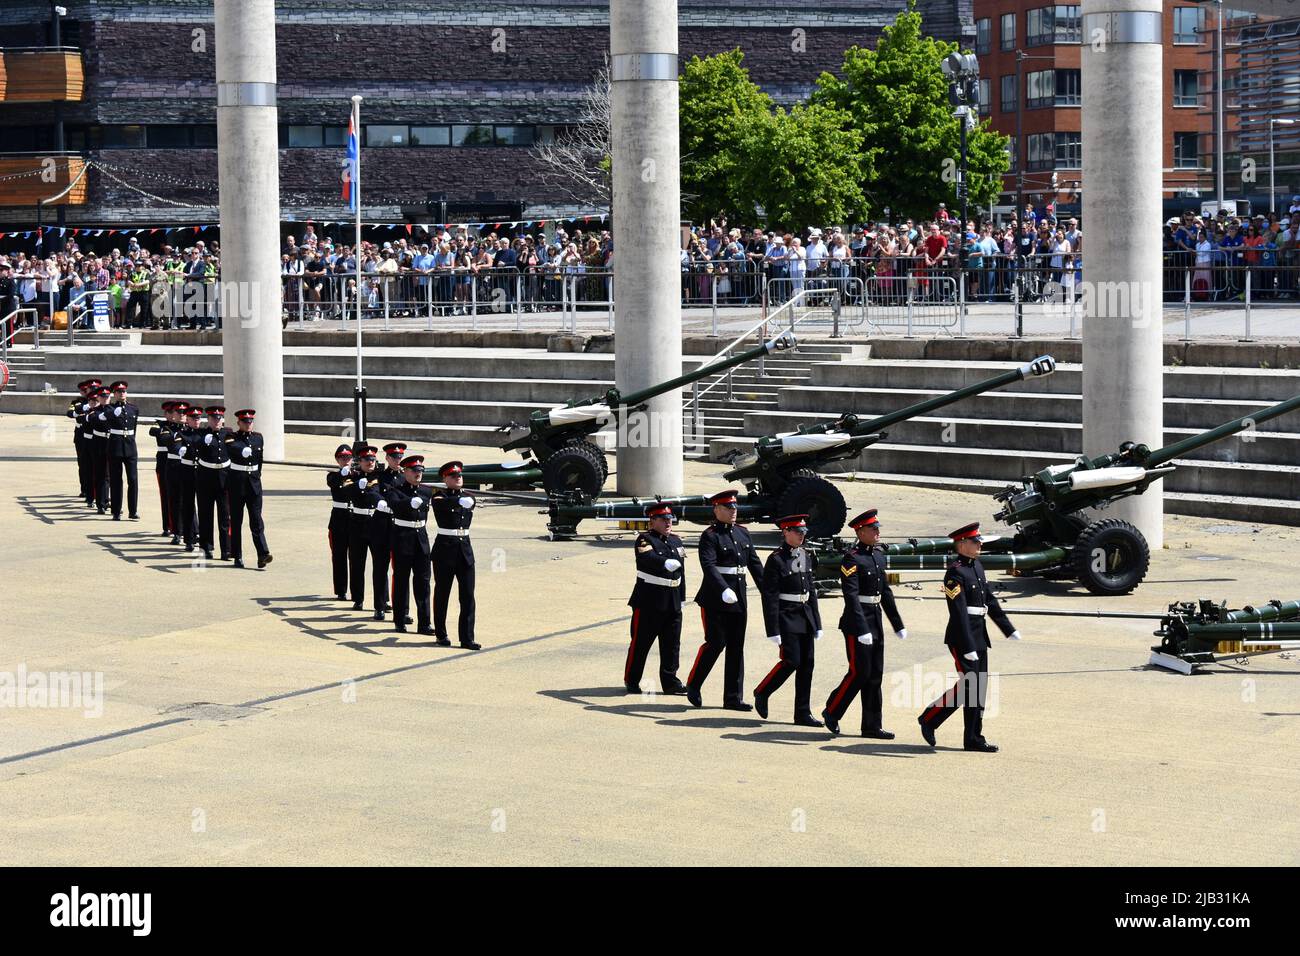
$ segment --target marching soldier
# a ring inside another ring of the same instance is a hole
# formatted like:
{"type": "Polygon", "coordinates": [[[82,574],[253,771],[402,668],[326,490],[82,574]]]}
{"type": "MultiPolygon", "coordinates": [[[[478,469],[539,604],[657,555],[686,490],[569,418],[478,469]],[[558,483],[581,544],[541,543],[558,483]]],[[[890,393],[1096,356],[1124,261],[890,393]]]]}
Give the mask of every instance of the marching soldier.
{"type": "Polygon", "coordinates": [[[94,500],[98,514],[107,514],[110,502],[108,451],[110,426],[108,409],[109,387],[100,386],[93,392],[94,404],[87,410],[87,421],[91,428],[91,442],[92,480],[94,491],[94,500]]]}
{"type": "Polygon", "coordinates": [[[838,735],[839,724],[855,693],[860,692],[862,708],[861,736],[874,739],[893,739],[895,734],[882,728],[884,647],[882,609],[899,639],[905,639],[907,634],[887,578],[887,560],[883,547],[879,546],[880,526],[877,509],[872,509],[853,518],[849,525],[856,532],[858,544],[845,553],[840,565],[841,583],[844,610],[838,624],[844,636],[849,670],[829,699],[821,715],[828,729],[838,735]]]}
{"type": "MultiPolygon", "coordinates": [[[[354,610],[362,610],[364,605],[366,560],[370,550],[370,534],[376,506],[381,497],[376,473],[377,449],[359,442],[353,449],[353,465],[340,486],[348,492],[348,560],[350,589],[354,610]]],[[[383,595],[376,591],[375,604],[377,611],[385,605],[383,595]]],[[[379,612],[378,620],[383,620],[382,612],[379,612]]]]}
{"type": "Polygon", "coordinates": [[[659,502],[646,507],[650,528],[638,535],[635,542],[636,582],[628,604],[633,610],[630,628],[630,643],[625,665],[624,682],[628,693],[641,693],[640,682],[652,644],[658,639],[660,660],[659,677],[663,693],[674,695],[687,693],[687,689],[677,676],[683,603],[687,600],[684,569],[685,549],[681,538],[671,533],[673,514],[669,505],[659,502]]]}
{"type": "Polygon", "coordinates": [[[326,477],[332,500],[327,534],[331,552],[333,591],[338,600],[346,602],[349,582],[348,565],[350,520],[349,516],[350,502],[350,488],[344,484],[350,481],[353,470],[352,463],[353,453],[347,444],[339,444],[334,455],[338,470],[330,472],[326,477]]]}
{"type": "Polygon", "coordinates": [[[262,511],[262,489],[261,478],[264,450],[264,440],[261,434],[252,430],[256,412],[253,408],[236,410],[237,430],[225,438],[230,464],[227,485],[230,516],[230,543],[234,567],[242,567],[242,532],[245,509],[248,513],[250,534],[257,556],[257,566],[261,570],[273,560],[266,539],[262,511]]]}
{"type": "Polygon", "coordinates": [[[394,631],[405,634],[411,591],[414,590],[419,634],[436,636],[430,620],[430,580],[431,568],[430,547],[427,531],[427,521],[433,489],[420,483],[424,472],[424,456],[412,455],[402,460],[403,484],[395,488],[384,487],[382,491],[387,508],[391,512],[393,568],[393,596],[392,603],[394,631]]]}
{"type": "Polygon", "coordinates": [[[127,400],[128,382],[117,381],[111,384],[112,400],[108,413],[109,430],[108,455],[111,510],[113,520],[120,521],[123,508],[123,474],[125,471],[128,518],[138,521],[138,454],[136,442],[136,433],[139,417],[139,408],[127,400]]]}
{"type": "Polygon", "coordinates": [[[481,648],[474,638],[476,604],[475,599],[475,561],[469,531],[476,500],[463,489],[462,462],[452,461],[441,465],[438,475],[446,488],[435,493],[430,504],[436,524],[436,538],[431,545],[431,559],[434,582],[433,599],[433,620],[438,644],[445,646],[450,644],[447,632],[447,618],[450,594],[453,580],[457,583],[459,609],[458,638],[461,647],[473,650],[481,648]]]}
{"type": "Polygon", "coordinates": [[[89,445],[90,433],[86,426],[86,414],[92,403],[90,395],[92,389],[97,389],[101,383],[96,379],[89,379],[78,383],[79,398],[69,404],[66,415],[74,420],[74,447],[78,465],[79,495],[88,505],[93,505],[94,495],[89,445]]]}
{"type": "Polygon", "coordinates": [[[175,525],[170,510],[171,499],[167,483],[167,472],[169,451],[173,436],[179,420],[178,401],[170,400],[160,405],[165,417],[149,428],[149,435],[155,438],[156,443],[155,462],[155,473],[159,494],[162,529],[161,535],[175,537],[175,525]]]}
{"type": "Polygon", "coordinates": [[[792,674],[796,675],[794,724],[818,728],[824,725],[810,714],[811,685],[814,666],[814,642],[822,637],[822,626],[814,581],[813,560],[803,546],[807,530],[806,515],[791,515],[778,520],[778,525],[783,534],[783,544],[769,555],[764,568],[762,595],[764,618],[768,639],[780,646],[780,660],[753,692],[755,707],[760,717],[767,718],[769,696],[792,674]]]}
{"type": "Polygon", "coordinates": [[[725,649],[723,703],[725,710],[750,711],[753,706],[743,700],[743,655],[748,614],[745,575],[747,570],[757,587],[762,587],[763,568],[747,531],[737,524],[737,489],[729,489],[711,496],[715,520],[700,536],[698,549],[701,583],[694,600],[700,606],[705,639],[699,650],[687,682],[687,697],[694,707],[702,706],[701,689],[718,657],[725,649]]]}
{"type": "Polygon", "coordinates": [[[964,710],[964,750],[991,753],[997,752],[997,746],[986,741],[982,734],[982,717],[987,689],[988,651],[991,646],[984,618],[990,615],[1008,639],[1019,640],[1021,636],[1009,620],[988,585],[983,567],[978,559],[982,542],[978,523],[971,523],[951,533],[958,556],[949,566],[943,584],[949,615],[945,641],[955,662],[959,676],[955,685],[918,717],[923,738],[931,747],[935,746],[935,731],[960,705],[964,710]]]}
{"type": "Polygon", "coordinates": [[[199,465],[195,478],[196,496],[198,512],[200,545],[207,560],[212,560],[214,547],[213,511],[215,507],[220,560],[230,560],[230,514],[227,493],[230,459],[226,441],[231,432],[224,424],[225,406],[213,405],[205,409],[208,423],[195,447],[199,465]]]}
{"type": "Polygon", "coordinates": [[[168,485],[170,497],[170,509],[174,522],[172,544],[180,544],[183,539],[187,553],[195,550],[197,538],[196,477],[199,443],[203,434],[199,426],[203,411],[201,405],[179,402],[177,411],[184,416],[184,424],[173,432],[168,454],[168,485]]]}
{"type": "Polygon", "coordinates": [[[381,483],[389,487],[401,487],[404,481],[400,463],[406,455],[407,444],[399,442],[393,442],[382,447],[385,454],[385,464],[378,469],[378,477],[381,483]]]}

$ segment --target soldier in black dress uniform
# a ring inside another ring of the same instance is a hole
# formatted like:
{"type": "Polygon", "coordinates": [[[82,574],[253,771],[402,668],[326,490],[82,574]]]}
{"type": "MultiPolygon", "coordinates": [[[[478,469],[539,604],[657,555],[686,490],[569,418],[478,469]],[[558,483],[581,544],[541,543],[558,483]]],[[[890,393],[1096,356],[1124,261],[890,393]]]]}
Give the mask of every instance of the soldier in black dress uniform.
{"type": "Polygon", "coordinates": [[[221,560],[230,560],[230,516],[227,492],[230,461],[226,440],[232,432],[224,424],[225,406],[213,405],[204,409],[208,419],[207,426],[202,432],[200,441],[195,445],[198,461],[198,469],[195,475],[196,501],[198,512],[200,545],[207,560],[213,559],[214,541],[214,508],[216,517],[215,533],[221,560]]]}
{"type": "MultiPolygon", "coordinates": [[[[343,482],[341,487],[347,491],[349,500],[348,543],[349,584],[354,610],[362,610],[364,606],[366,562],[371,549],[369,543],[371,523],[379,497],[379,484],[376,472],[377,450],[361,441],[353,446],[353,458],[349,476],[343,482]]],[[[376,609],[384,607],[384,596],[375,594],[376,609]]]]}
{"type": "Polygon", "coordinates": [[[656,639],[659,644],[659,679],[663,694],[686,694],[686,687],[678,677],[682,606],[687,598],[684,569],[685,551],[683,540],[671,532],[673,513],[668,504],[656,503],[646,507],[650,528],[635,539],[636,583],[628,603],[633,610],[630,628],[630,643],[625,664],[624,683],[628,693],[641,693],[640,682],[650,650],[656,639]]]}
{"type": "Polygon", "coordinates": [[[230,513],[230,540],[234,566],[244,567],[242,556],[242,532],[245,510],[248,515],[250,533],[258,559],[258,568],[262,569],[273,560],[266,538],[262,512],[263,496],[261,478],[264,453],[264,437],[253,429],[256,413],[255,409],[241,409],[236,412],[237,430],[227,436],[226,441],[230,464],[227,489],[230,513]]]}
{"type": "Polygon", "coordinates": [[[753,707],[743,700],[744,645],[748,615],[745,574],[749,573],[757,587],[761,588],[763,568],[748,532],[736,523],[738,496],[737,489],[728,489],[710,497],[714,512],[714,521],[700,536],[698,549],[701,583],[694,600],[700,607],[705,640],[698,652],[687,682],[687,698],[695,707],[702,706],[702,687],[718,657],[725,651],[723,694],[723,708],[749,712],[753,707]]]}
{"type": "Polygon", "coordinates": [[[884,650],[883,611],[899,639],[906,639],[907,633],[888,582],[886,554],[879,544],[881,530],[877,510],[872,509],[855,517],[850,523],[858,538],[858,544],[846,552],[840,564],[841,585],[844,608],[839,624],[845,644],[849,670],[828,700],[822,716],[827,728],[838,735],[839,723],[856,693],[860,692],[862,708],[861,736],[876,739],[893,739],[895,735],[882,727],[884,650]]]}
{"type": "Polygon", "coordinates": [[[175,522],[170,511],[171,497],[167,482],[168,461],[169,451],[175,432],[182,422],[178,408],[181,403],[175,400],[170,400],[162,403],[163,419],[157,420],[149,429],[148,433],[156,441],[155,462],[155,476],[159,493],[161,524],[160,534],[164,536],[175,536],[175,522]]]}
{"type": "Polygon", "coordinates": [[[105,386],[101,386],[93,391],[94,404],[87,409],[86,419],[91,429],[90,455],[95,505],[99,514],[107,514],[110,502],[108,450],[109,438],[108,398],[111,390],[105,386]]]}
{"type": "Polygon", "coordinates": [[[171,501],[170,509],[175,523],[172,544],[179,544],[183,540],[187,552],[194,551],[198,537],[196,497],[196,477],[199,443],[202,433],[200,427],[203,411],[198,403],[180,402],[177,410],[184,414],[184,424],[173,432],[168,455],[168,484],[171,501]]]}
{"type": "Polygon", "coordinates": [[[327,534],[331,555],[333,591],[338,600],[348,601],[349,574],[348,569],[350,519],[349,515],[351,491],[350,482],[353,471],[353,453],[347,444],[339,444],[334,455],[338,468],[325,476],[331,495],[331,507],[327,534]]]}
{"type": "Polygon", "coordinates": [[[385,457],[384,463],[377,468],[378,476],[382,484],[391,487],[399,487],[403,484],[404,480],[400,463],[406,455],[408,445],[401,442],[393,442],[383,446],[385,457]]]}
{"type": "Polygon", "coordinates": [[[397,487],[384,486],[382,492],[386,506],[391,513],[391,546],[393,557],[393,580],[392,603],[394,630],[399,633],[405,633],[411,593],[414,590],[418,631],[422,635],[434,636],[430,608],[430,582],[431,566],[427,522],[433,489],[422,484],[424,456],[412,455],[402,460],[403,484],[397,487]]]}
{"type": "Polygon", "coordinates": [[[1009,639],[1019,640],[1020,636],[1002,609],[998,600],[988,585],[983,567],[978,559],[982,542],[978,523],[971,523],[951,533],[958,556],[948,567],[943,584],[949,615],[945,641],[956,665],[959,677],[955,685],[917,718],[923,737],[929,745],[935,746],[935,731],[960,705],[964,711],[964,750],[991,753],[999,749],[984,739],[982,732],[982,716],[987,694],[988,651],[991,646],[986,627],[986,617],[991,617],[1009,639]]]}
{"type": "Polygon", "coordinates": [[[89,430],[86,426],[86,412],[93,403],[90,393],[101,385],[100,380],[91,378],[78,383],[79,398],[70,403],[65,415],[74,420],[74,447],[78,465],[79,495],[88,505],[92,505],[94,500],[94,491],[92,481],[92,467],[89,444],[90,438],[89,430]]]}
{"type": "Polygon", "coordinates": [[[458,635],[460,646],[475,651],[481,646],[475,639],[475,560],[469,532],[476,500],[463,489],[462,462],[450,461],[439,468],[439,479],[446,487],[435,493],[431,502],[432,513],[436,524],[436,537],[431,543],[431,560],[434,584],[433,593],[433,621],[438,644],[449,645],[447,619],[450,594],[453,581],[457,584],[459,610],[458,635]]]}
{"type": "Polygon", "coordinates": [[[764,567],[762,594],[764,618],[768,639],[780,646],[780,660],[754,691],[755,709],[766,720],[769,698],[792,673],[796,675],[794,724],[819,728],[824,725],[811,714],[811,685],[814,666],[814,643],[823,636],[813,572],[813,558],[802,546],[807,532],[806,515],[791,515],[779,519],[777,523],[783,534],[783,544],[769,555],[764,567]]]}
{"type": "Polygon", "coordinates": [[[123,508],[123,474],[126,481],[126,502],[129,520],[138,520],[138,453],[136,441],[136,434],[139,418],[139,408],[127,398],[128,382],[116,381],[109,386],[113,396],[106,416],[109,424],[108,458],[111,511],[113,520],[120,520],[123,508]]]}

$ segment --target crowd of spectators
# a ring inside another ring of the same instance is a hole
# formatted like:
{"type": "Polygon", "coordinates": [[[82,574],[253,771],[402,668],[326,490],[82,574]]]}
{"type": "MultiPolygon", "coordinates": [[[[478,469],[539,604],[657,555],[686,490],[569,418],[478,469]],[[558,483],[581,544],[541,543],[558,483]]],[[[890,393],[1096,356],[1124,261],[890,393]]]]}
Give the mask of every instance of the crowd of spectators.
{"type": "Polygon", "coordinates": [[[1289,299],[1300,293],[1300,195],[1295,195],[1285,212],[1239,218],[1222,212],[1216,217],[1203,217],[1190,210],[1167,221],[1163,231],[1163,246],[1166,264],[1164,290],[1166,299],[1180,299],[1189,294],[1196,300],[1245,300],[1248,281],[1252,299],[1289,299]]]}

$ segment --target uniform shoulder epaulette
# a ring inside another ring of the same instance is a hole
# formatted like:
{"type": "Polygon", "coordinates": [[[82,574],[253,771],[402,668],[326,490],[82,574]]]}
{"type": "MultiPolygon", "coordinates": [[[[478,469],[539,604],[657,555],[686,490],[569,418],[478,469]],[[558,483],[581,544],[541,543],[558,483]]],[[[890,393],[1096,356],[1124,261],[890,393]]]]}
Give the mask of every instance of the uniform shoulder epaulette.
{"type": "Polygon", "coordinates": [[[653,550],[653,545],[643,534],[639,534],[635,543],[637,552],[639,553],[653,550]]]}

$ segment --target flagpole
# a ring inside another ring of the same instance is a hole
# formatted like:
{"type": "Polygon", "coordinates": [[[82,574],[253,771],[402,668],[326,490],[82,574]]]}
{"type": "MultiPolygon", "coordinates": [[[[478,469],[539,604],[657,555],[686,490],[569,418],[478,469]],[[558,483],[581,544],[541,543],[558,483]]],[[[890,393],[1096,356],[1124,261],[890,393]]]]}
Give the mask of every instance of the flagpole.
{"type": "Polygon", "coordinates": [[[355,213],[355,235],[354,256],[356,268],[356,301],[357,305],[356,360],[355,419],[358,443],[366,441],[365,400],[362,366],[362,222],[360,184],[361,152],[361,134],[360,111],[362,96],[355,94],[352,98],[352,125],[357,144],[355,165],[351,171],[355,213]]]}

